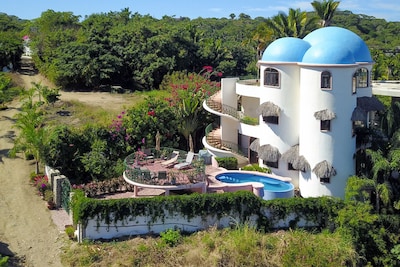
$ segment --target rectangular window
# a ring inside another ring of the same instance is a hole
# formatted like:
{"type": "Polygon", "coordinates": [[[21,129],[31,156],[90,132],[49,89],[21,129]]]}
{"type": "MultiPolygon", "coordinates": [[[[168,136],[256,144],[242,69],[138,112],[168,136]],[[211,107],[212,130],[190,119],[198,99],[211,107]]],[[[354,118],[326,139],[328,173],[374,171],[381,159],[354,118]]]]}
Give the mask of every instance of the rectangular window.
{"type": "Polygon", "coordinates": [[[279,163],[278,161],[274,162],[267,161],[263,161],[263,163],[269,167],[273,168],[277,168],[279,167],[279,163]]]}
{"type": "Polygon", "coordinates": [[[321,183],[330,183],[330,177],[321,177],[320,180],[321,183]]]}
{"type": "Polygon", "coordinates": [[[279,124],[279,117],[277,116],[263,116],[263,120],[265,123],[278,124],[279,124]]]}
{"type": "Polygon", "coordinates": [[[368,87],[369,81],[369,74],[367,69],[365,68],[359,68],[354,75],[356,79],[356,87],[359,88],[364,88],[368,87]]]}
{"type": "Polygon", "coordinates": [[[324,71],[323,73],[322,71],[321,78],[321,88],[325,90],[330,90],[331,88],[331,76],[330,72],[326,71],[324,71]]]}
{"type": "Polygon", "coordinates": [[[330,131],[331,129],[331,121],[329,120],[321,120],[320,123],[320,130],[323,131],[330,131]]]}
{"type": "Polygon", "coordinates": [[[293,167],[292,163],[288,163],[288,170],[297,170],[293,167]]]}
{"type": "Polygon", "coordinates": [[[279,81],[279,74],[278,70],[271,68],[267,68],[264,73],[264,85],[276,87],[278,87],[280,86],[279,81]]]}

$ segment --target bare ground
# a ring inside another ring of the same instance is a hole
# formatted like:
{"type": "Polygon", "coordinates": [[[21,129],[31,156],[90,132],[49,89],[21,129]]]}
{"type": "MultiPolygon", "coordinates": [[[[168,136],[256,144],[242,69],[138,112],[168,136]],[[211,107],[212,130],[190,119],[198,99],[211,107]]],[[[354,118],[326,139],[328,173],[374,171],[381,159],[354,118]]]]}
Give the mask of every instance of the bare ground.
{"type": "MultiPolygon", "coordinates": [[[[8,158],[8,152],[13,146],[13,141],[17,133],[13,127],[14,117],[19,111],[20,104],[17,100],[8,105],[9,109],[0,111],[0,253],[11,256],[11,266],[26,266],[30,267],[43,266],[53,267],[63,266],[60,259],[63,245],[65,245],[66,235],[62,229],[66,219],[62,211],[49,211],[42,200],[35,194],[35,190],[29,183],[29,174],[36,169],[32,162],[19,157],[14,159],[8,158]]],[[[92,105],[107,106],[122,110],[123,106],[129,104],[127,99],[122,95],[106,93],[88,93],[62,92],[60,100],[78,100],[92,105]]],[[[14,74],[14,79],[21,86],[32,88],[31,81],[52,87],[50,83],[40,75],[33,76],[14,74]]]]}

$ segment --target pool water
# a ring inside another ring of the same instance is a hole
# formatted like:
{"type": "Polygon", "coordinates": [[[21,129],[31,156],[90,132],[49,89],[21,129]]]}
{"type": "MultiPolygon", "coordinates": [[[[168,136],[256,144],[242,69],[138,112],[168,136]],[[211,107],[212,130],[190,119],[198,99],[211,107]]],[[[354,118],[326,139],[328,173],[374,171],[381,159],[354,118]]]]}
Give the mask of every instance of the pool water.
{"type": "Polygon", "coordinates": [[[292,183],[283,181],[277,179],[262,175],[258,175],[257,173],[239,172],[227,172],[219,174],[214,177],[221,182],[235,184],[235,183],[256,182],[261,182],[264,186],[264,194],[263,198],[267,200],[277,198],[286,198],[294,196],[294,186],[292,183]]]}

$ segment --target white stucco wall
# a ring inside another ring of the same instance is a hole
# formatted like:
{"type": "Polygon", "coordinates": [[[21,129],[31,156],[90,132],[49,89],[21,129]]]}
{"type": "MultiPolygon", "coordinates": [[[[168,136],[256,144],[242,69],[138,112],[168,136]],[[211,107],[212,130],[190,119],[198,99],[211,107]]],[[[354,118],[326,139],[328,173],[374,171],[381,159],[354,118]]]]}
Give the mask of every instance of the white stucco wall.
{"type": "MultiPolygon", "coordinates": [[[[262,84],[259,86],[265,90],[260,96],[260,104],[269,101],[277,105],[281,108],[278,125],[263,122],[261,115],[260,118],[260,128],[259,132],[260,138],[260,145],[266,144],[270,144],[279,149],[281,155],[293,146],[298,144],[299,140],[299,100],[299,68],[297,63],[285,64],[261,65],[261,72],[262,82],[264,79],[264,72],[265,68],[270,67],[277,69],[280,73],[280,88],[267,87],[262,84]]],[[[275,174],[292,178],[294,184],[297,186],[298,182],[298,172],[288,170],[288,163],[280,160],[279,163],[279,168],[271,168],[272,172],[275,174]]]]}
{"type": "Polygon", "coordinates": [[[339,197],[344,197],[344,190],[348,177],[354,174],[355,170],[355,165],[353,157],[355,150],[355,138],[352,134],[352,126],[351,115],[356,105],[357,94],[352,94],[352,77],[356,66],[352,65],[350,66],[332,67],[302,66],[301,70],[300,93],[300,133],[299,137],[300,143],[299,151],[307,160],[311,167],[311,172],[305,173],[300,172],[299,182],[300,192],[303,197],[314,197],[326,195],[333,195],[339,197]],[[337,175],[331,177],[330,183],[321,183],[319,178],[312,171],[316,164],[326,159],[337,170],[337,175]],[[336,114],[336,118],[331,121],[331,131],[324,132],[320,130],[320,121],[314,117],[314,113],[323,109],[328,109],[336,114]],[[332,75],[332,90],[321,90],[320,85],[320,75],[323,70],[329,70],[332,75]]]}

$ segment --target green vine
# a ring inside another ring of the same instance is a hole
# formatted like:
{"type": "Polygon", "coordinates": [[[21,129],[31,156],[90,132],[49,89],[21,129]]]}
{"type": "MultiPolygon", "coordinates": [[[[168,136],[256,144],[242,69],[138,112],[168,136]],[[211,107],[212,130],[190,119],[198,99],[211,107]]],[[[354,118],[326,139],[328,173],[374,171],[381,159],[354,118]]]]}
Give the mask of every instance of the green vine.
{"type": "Polygon", "coordinates": [[[96,218],[98,227],[102,220],[109,226],[121,221],[126,222],[140,216],[144,216],[149,218],[149,225],[158,220],[164,221],[171,213],[179,213],[184,216],[189,220],[197,216],[204,218],[209,215],[215,216],[219,219],[228,214],[238,214],[240,221],[245,221],[254,215],[258,216],[258,228],[267,230],[276,224],[281,220],[286,220],[287,216],[295,214],[290,223],[290,227],[296,227],[301,218],[302,218],[322,228],[326,227],[334,223],[334,219],[337,215],[339,210],[344,207],[344,201],[340,199],[332,197],[276,199],[268,201],[263,200],[250,192],[242,191],[232,193],[216,194],[203,194],[181,195],[165,197],[116,199],[104,200],[87,198],[82,191],[77,191],[73,197],[72,205],[74,224],[80,223],[86,226],[89,219],[96,218]],[[268,211],[268,214],[262,212],[268,211]]]}

